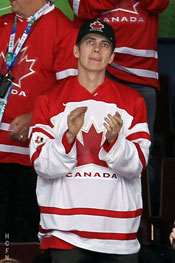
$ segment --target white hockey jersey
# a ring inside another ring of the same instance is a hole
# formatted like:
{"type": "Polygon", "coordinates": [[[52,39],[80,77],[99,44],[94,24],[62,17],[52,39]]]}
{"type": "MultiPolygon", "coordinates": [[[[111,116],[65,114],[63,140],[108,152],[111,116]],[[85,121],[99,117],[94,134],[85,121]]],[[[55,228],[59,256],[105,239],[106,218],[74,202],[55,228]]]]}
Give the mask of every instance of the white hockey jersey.
{"type": "Polygon", "coordinates": [[[147,163],[149,154],[150,138],[147,124],[145,103],[142,97],[135,91],[130,88],[106,78],[103,84],[99,86],[93,94],[89,93],[86,89],[79,84],[77,77],[71,77],[64,85],[58,86],[51,92],[41,96],[37,102],[34,113],[30,131],[30,156],[35,169],[38,175],[37,188],[37,196],[41,214],[39,237],[44,238],[54,236],[78,247],[104,253],[129,254],[138,252],[140,246],[136,236],[139,227],[142,210],[141,183],[141,174],[147,163]],[[71,149],[66,140],[67,122],[67,116],[74,108],[82,106],[88,106],[83,126],[78,135],[71,149]],[[109,113],[113,115],[117,112],[120,114],[123,121],[123,125],[116,141],[110,147],[105,139],[104,117],[109,113]]]}

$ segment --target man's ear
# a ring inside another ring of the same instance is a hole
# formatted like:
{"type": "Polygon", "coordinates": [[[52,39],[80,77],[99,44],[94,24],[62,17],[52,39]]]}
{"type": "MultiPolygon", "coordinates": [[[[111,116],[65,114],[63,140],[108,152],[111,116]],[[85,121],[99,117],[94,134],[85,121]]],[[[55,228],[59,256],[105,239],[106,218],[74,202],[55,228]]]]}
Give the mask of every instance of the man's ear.
{"type": "Polygon", "coordinates": [[[79,47],[76,45],[74,45],[73,49],[73,53],[76,59],[77,58],[78,60],[79,56],[79,47]]]}
{"type": "Polygon", "coordinates": [[[110,57],[109,60],[108,64],[111,64],[112,63],[114,59],[115,53],[113,52],[110,57]]]}

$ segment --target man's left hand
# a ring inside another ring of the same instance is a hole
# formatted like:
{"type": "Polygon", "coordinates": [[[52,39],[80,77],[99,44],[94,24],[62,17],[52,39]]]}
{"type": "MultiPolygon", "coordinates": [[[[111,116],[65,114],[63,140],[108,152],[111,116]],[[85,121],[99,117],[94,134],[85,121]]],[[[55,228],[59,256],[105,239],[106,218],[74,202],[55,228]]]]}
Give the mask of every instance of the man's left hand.
{"type": "Polygon", "coordinates": [[[32,114],[33,113],[31,113],[27,114],[21,115],[17,117],[11,122],[10,127],[10,132],[9,136],[13,139],[16,140],[23,141],[23,142],[27,140],[28,136],[29,127],[31,122],[32,114]]]}
{"type": "Polygon", "coordinates": [[[106,138],[109,144],[112,144],[118,135],[119,132],[123,124],[123,122],[119,113],[117,111],[116,114],[112,116],[111,114],[108,114],[106,118],[105,116],[105,120],[104,127],[105,127],[107,131],[106,136],[106,138]]]}

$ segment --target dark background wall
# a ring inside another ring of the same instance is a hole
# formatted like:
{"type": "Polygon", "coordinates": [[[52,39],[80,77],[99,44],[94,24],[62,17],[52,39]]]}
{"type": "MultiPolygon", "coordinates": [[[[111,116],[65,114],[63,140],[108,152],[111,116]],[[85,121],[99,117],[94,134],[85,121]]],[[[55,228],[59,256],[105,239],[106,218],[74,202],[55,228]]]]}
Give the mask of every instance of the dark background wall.
{"type": "Polygon", "coordinates": [[[159,64],[159,73],[162,74],[166,74],[170,76],[171,82],[171,112],[172,128],[174,133],[175,131],[175,38],[159,38],[158,40],[158,44],[159,64]]]}

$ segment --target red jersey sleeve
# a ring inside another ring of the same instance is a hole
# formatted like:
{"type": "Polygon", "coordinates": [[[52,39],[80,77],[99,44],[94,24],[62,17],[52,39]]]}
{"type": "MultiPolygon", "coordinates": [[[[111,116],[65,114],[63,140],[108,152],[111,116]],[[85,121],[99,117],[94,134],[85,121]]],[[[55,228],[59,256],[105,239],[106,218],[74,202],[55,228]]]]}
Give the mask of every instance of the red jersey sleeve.
{"type": "Polygon", "coordinates": [[[155,13],[153,14],[157,14],[161,13],[165,10],[169,3],[169,0],[141,0],[140,3],[146,10],[155,13]]]}

